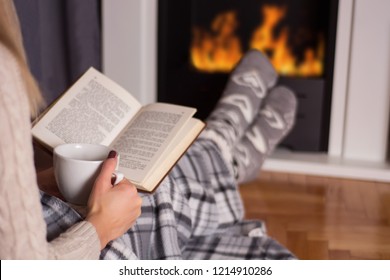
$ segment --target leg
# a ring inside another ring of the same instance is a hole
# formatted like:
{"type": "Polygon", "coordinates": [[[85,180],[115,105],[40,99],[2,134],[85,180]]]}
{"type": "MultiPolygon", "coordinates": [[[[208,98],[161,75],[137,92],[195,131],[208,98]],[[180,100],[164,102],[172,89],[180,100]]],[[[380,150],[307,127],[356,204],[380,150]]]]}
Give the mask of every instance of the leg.
{"type": "MultiPolygon", "coordinates": [[[[252,236],[251,231],[262,226],[262,222],[242,222],[243,210],[235,179],[227,168],[218,148],[211,140],[200,140],[195,143],[153,195],[143,194],[142,215],[128,232],[121,237],[108,244],[101,254],[101,259],[180,259],[185,258],[198,259],[227,258],[231,259],[260,258],[288,258],[293,256],[285,250],[278,249],[279,254],[269,254],[276,251],[269,248],[277,244],[266,236],[252,236]]],[[[65,203],[56,198],[44,195],[41,199],[45,218],[48,223],[48,230],[49,236],[54,237],[76,222],[81,220],[80,216],[65,203]]]]}
{"type": "MultiPolygon", "coordinates": [[[[217,145],[212,141],[204,139],[198,139],[170,174],[170,179],[175,182],[175,186],[186,199],[189,208],[192,234],[187,231],[187,237],[183,243],[185,247],[182,257],[186,259],[294,259],[295,257],[285,248],[265,234],[265,224],[260,221],[243,221],[244,212],[236,181],[228,167],[230,163],[226,163],[217,145]]],[[[183,209],[174,205],[175,210],[181,217],[185,216],[183,209]]],[[[186,224],[185,219],[178,220],[177,225],[186,224]]]]}
{"type": "Polygon", "coordinates": [[[216,107],[207,120],[207,127],[202,136],[213,140],[220,148],[225,158],[230,162],[231,156],[230,157],[231,150],[242,136],[256,115],[269,89],[276,83],[277,75],[271,64],[265,56],[258,51],[252,50],[245,55],[232,73],[229,80],[226,88],[216,107]]]}
{"type": "Polygon", "coordinates": [[[175,182],[176,186],[186,198],[191,212],[192,226],[192,235],[203,236],[213,234],[242,220],[244,215],[242,201],[237,189],[237,185],[231,169],[222,156],[218,146],[212,141],[205,139],[199,139],[194,144],[177,164],[170,174],[170,179],[175,182]]]}
{"type": "MultiPolygon", "coordinates": [[[[135,224],[124,236],[109,244],[102,254],[102,258],[121,258],[129,255],[128,251],[133,252],[139,259],[172,259],[183,258],[185,252],[192,239],[197,238],[203,239],[209,236],[216,236],[228,233],[233,226],[239,226],[243,218],[243,208],[241,199],[237,189],[236,181],[226,164],[214,142],[204,139],[200,139],[190,148],[159,187],[153,195],[143,194],[142,214],[135,224]]],[[[261,226],[262,222],[257,222],[256,227],[261,226]]]]}
{"type": "Polygon", "coordinates": [[[254,179],[257,175],[266,157],[271,154],[277,145],[286,135],[290,131],[294,124],[297,105],[297,101],[293,92],[286,88],[280,86],[272,89],[263,103],[263,107],[259,112],[256,118],[248,129],[243,137],[232,152],[234,172],[238,183],[242,183],[254,179]]]}
{"type": "MultiPolygon", "coordinates": [[[[142,214],[134,225],[126,234],[110,243],[101,253],[101,259],[125,259],[129,258],[152,259],[179,259],[192,238],[197,237],[201,238],[213,235],[224,234],[233,225],[239,224],[243,217],[243,208],[241,199],[237,191],[236,181],[223,159],[217,146],[211,141],[203,139],[196,142],[183,157],[165,180],[161,184],[154,194],[142,194],[142,214]]],[[[53,238],[78,221],[82,220],[81,216],[64,202],[56,198],[42,193],[42,201],[44,215],[48,225],[48,237],[53,238]]]]}

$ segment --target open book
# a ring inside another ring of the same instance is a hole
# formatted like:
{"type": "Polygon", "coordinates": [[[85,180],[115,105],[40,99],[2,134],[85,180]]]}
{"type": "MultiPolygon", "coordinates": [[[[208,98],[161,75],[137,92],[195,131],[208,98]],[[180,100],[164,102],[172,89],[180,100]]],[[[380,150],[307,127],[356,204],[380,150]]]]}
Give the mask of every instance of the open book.
{"type": "Polygon", "coordinates": [[[123,172],[126,177],[142,191],[152,192],[202,131],[205,125],[202,121],[192,118],[197,109],[177,105],[158,103],[143,106],[128,92],[94,68],[91,68],[52,105],[38,119],[33,125],[32,134],[35,140],[51,151],[59,144],[68,143],[94,143],[109,146],[120,154],[119,171],[123,172]]]}

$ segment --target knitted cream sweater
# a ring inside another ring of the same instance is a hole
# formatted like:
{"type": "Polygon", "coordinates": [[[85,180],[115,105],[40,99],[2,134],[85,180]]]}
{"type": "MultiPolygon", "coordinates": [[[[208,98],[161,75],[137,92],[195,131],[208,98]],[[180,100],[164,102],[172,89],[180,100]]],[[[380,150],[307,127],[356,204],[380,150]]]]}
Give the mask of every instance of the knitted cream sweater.
{"type": "Polygon", "coordinates": [[[5,46],[0,44],[0,259],[98,259],[100,251],[100,243],[95,228],[88,222],[81,222],[75,225],[50,243],[46,239],[46,226],[42,213],[33,159],[32,136],[31,138],[29,108],[26,89],[21,78],[19,67],[15,59],[5,46]]]}

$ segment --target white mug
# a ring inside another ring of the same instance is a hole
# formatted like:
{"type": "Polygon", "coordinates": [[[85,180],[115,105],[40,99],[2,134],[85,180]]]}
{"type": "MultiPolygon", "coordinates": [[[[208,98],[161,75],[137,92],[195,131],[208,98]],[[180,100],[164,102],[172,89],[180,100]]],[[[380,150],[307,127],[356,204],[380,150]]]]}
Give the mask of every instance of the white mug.
{"type": "MultiPolygon", "coordinates": [[[[54,175],[60,192],[67,201],[73,204],[80,205],[86,205],[95,180],[99,173],[103,162],[107,157],[111,149],[107,146],[96,144],[63,144],[56,147],[53,154],[54,175]]],[[[116,170],[114,174],[116,177],[114,185],[120,182],[124,177],[122,173],[116,170]]]]}

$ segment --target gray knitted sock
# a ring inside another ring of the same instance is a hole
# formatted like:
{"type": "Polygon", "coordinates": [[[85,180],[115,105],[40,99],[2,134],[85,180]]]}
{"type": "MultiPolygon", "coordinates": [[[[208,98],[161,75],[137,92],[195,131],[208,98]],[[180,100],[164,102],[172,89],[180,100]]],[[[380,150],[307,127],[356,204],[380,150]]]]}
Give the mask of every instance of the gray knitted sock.
{"type": "Polygon", "coordinates": [[[233,167],[238,184],[239,183],[247,182],[253,179],[257,176],[262,165],[265,159],[274,149],[280,141],[284,138],[294,125],[297,106],[297,100],[293,92],[285,87],[279,86],[272,89],[264,101],[262,109],[258,113],[257,118],[255,119],[233,151],[233,167]]]}
{"type": "Polygon", "coordinates": [[[201,137],[205,137],[214,140],[220,148],[226,160],[230,161],[231,158],[230,153],[236,143],[242,136],[256,115],[263,99],[267,94],[268,89],[272,87],[276,82],[277,78],[277,74],[268,59],[260,52],[256,50],[251,50],[245,54],[232,73],[224,92],[221,98],[207,120],[207,127],[201,137]]]}

